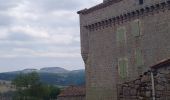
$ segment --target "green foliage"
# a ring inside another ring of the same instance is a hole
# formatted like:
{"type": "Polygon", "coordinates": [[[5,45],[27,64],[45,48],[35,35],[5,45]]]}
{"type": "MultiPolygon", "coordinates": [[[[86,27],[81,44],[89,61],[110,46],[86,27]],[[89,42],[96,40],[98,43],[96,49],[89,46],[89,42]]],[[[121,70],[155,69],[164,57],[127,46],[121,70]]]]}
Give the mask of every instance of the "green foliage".
{"type": "Polygon", "coordinates": [[[62,73],[58,74],[46,73],[41,73],[39,74],[42,82],[48,84],[63,86],[76,85],[84,85],[85,83],[85,74],[84,70],[76,72],[62,73]]]}
{"type": "Polygon", "coordinates": [[[60,93],[60,89],[55,86],[51,85],[46,86],[48,85],[44,85],[44,90],[46,91],[44,91],[46,95],[45,98],[45,100],[48,100],[49,98],[54,99],[58,98],[57,97],[60,93]]]}
{"type": "Polygon", "coordinates": [[[60,89],[56,87],[47,85],[41,83],[40,78],[38,73],[32,72],[34,73],[24,74],[19,74],[12,82],[13,85],[15,85],[17,90],[13,99],[16,100],[48,100],[57,98],[57,96],[60,92],[60,89]]]}
{"type": "Polygon", "coordinates": [[[25,74],[19,74],[12,82],[12,84],[16,86],[18,88],[27,88],[41,84],[40,83],[40,79],[38,73],[34,72],[33,73],[25,74]]]}

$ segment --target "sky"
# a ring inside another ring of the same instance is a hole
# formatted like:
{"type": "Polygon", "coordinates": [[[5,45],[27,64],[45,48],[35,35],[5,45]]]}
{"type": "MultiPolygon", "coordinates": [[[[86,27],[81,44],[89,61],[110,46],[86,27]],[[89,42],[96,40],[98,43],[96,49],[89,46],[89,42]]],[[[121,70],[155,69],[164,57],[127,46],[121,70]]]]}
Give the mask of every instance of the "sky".
{"type": "Polygon", "coordinates": [[[81,9],[88,8],[102,2],[102,0],[0,0],[0,72],[4,72],[11,71],[33,68],[39,69],[45,67],[61,67],[69,70],[84,69],[84,64],[81,57],[80,52],[80,42],[79,17],[76,12],[81,9]]]}

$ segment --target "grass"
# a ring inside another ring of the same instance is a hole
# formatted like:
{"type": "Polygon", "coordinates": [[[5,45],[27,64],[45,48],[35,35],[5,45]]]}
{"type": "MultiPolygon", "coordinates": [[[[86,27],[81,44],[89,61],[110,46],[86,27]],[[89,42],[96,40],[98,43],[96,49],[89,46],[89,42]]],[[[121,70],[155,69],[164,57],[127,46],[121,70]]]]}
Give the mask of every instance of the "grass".
{"type": "Polygon", "coordinates": [[[0,92],[3,93],[8,91],[9,90],[8,87],[0,85],[0,92]]]}

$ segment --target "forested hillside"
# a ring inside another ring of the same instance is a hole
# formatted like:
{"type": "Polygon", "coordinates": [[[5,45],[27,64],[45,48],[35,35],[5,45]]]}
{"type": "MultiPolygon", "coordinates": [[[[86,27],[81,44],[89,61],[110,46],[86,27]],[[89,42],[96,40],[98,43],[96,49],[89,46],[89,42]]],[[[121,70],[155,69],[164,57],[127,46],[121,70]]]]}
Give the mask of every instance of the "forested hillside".
{"type": "MultiPolygon", "coordinates": [[[[76,85],[84,85],[85,83],[85,74],[84,70],[77,70],[75,71],[70,71],[66,73],[48,73],[40,72],[38,73],[42,82],[46,84],[57,85],[61,86],[76,85]]],[[[0,80],[5,80],[10,81],[14,79],[18,74],[23,73],[21,72],[8,72],[6,73],[0,73],[0,80]]]]}

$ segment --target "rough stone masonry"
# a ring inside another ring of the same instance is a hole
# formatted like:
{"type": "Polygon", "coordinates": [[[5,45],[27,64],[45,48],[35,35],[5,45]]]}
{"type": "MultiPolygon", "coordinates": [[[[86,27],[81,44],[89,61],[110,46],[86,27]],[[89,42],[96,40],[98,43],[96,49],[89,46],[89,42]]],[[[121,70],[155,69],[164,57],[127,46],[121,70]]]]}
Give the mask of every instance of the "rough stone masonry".
{"type": "Polygon", "coordinates": [[[149,66],[153,65],[162,60],[170,58],[170,0],[104,0],[102,3],[91,8],[78,11],[78,13],[80,16],[80,21],[81,43],[81,51],[82,57],[85,63],[86,75],[86,100],[117,100],[117,84],[128,81],[129,80],[133,80],[144,72],[149,69],[148,65],[149,66]]]}

